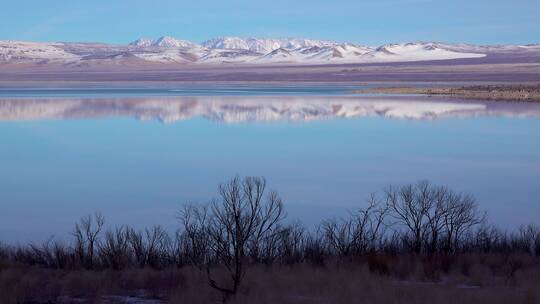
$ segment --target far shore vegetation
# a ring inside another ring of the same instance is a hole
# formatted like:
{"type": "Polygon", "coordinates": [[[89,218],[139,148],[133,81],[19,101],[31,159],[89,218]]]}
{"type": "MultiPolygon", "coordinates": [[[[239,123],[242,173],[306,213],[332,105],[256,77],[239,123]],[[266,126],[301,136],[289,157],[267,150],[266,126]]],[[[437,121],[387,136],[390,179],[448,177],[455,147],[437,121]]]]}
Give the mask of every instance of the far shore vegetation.
{"type": "Polygon", "coordinates": [[[286,218],[285,204],[276,191],[268,190],[266,180],[261,177],[235,177],[219,186],[217,198],[205,204],[185,204],[177,211],[178,231],[170,232],[158,225],[140,230],[124,226],[106,229],[105,217],[99,213],[82,217],[74,226],[69,240],[51,239],[41,244],[16,245],[0,244],[0,303],[310,303],[520,303],[529,304],[540,303],[540,227],[537,223],[525,224],[511,231],[504,231],[492,224],[472,196],[424,181],[404,185],[390,186],[372,195],[343,217],[326,219],[314,227],[306,227],[301,222],[286,218]]]}
{"type": "Polygon", "coordinates": [[[355,90],[354,93],[361,94],[417,94],[431,96],[446,96],[464,99],[491,100],[502,101],[513,101],[536,102],[540,102],[540,84],[532,85],[508,85],[476,85],[456,87],[385,87],[371,88],[360,90],[355,90]]]}

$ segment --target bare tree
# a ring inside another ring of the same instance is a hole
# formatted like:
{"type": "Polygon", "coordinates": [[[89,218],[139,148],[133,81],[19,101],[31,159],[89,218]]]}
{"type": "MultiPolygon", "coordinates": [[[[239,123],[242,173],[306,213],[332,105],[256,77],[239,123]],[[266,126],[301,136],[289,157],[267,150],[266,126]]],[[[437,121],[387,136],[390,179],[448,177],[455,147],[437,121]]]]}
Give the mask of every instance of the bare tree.
{"type": "Polygon", "coordinates": [[[266,182],[264,178],[256,177],[250,177],[242,178],[236,177],[228,182],[219,186],[219,198],[212,201],[209,207],[202,207],[202,210],[192,206],[184,209],[181,218],[186,233],[192,238],[204,234],[202,245],[199,240],[192,240],[193,248],[205,247],[210,249],[211,257],[205,260],[205,267],[210,286],[222,293],[224,302],[236,294],[245,274],[248,257],[259,257],[263,243],[278,233],[280,221],[284,218],[282,199],[273,190],[265,194],[266,182]],[[227,284],[217,282],[212,275],[212,268],[213,264],[223,265],[230,276],[231,282],[227,284]]]}
{"type": "Polygon", "coordinates": [[[459,193],[448,192],[444,204],[445,212],[443,215],[443,222],[445,234],[444,239],[444,249],[449,252],[455,252],[458,248],[463,236],[471,232],[472,228],[485,222],[486,214],[479,212],[476,202],[472,196],[459,193]]]}
{"type": "Polygon", "coordinates": [[[142,232],[136,231],[132,228],[129,228],[127,233],[128,239],[128,243],[131,249],[136,265],[142,268],[146,265],[146,246],[142,232]]]}
{"type": "Polygon", "coordinates": [[[94,264],[94,257],[97,247],[102,229],[105,221],[104,216],[99,213],[94,213],[96,214],[82,217],[78,223],[76,223],[75,228],[72,234],[75,238],[75,246],[79,259],[85,267],[93,268],[94,264]]]}
{"type": "Polygon", "coordinates": [[[387,204],[382,204],[373,192],[368,199],[366,208],[359,209],[354,216],[357,228],[357,232],[360,236],[358,239],[360,240],[359,245],[361,253],[362,252],[372,251],[379,247],[380,243],[384,237],[386,229],[388,225],[387,221],[387,217],[389,209],[387,204]]]}
{"type": "Polygon", "coordinates": [[[410,244],[414,252],[419,253],[422,251],[424,237],[426,236],[429,218],[429,212],[435,201],[435,199],[430,188],[430,184],[426,181],[422,181],[414,185],[409,185],[403,186],[397,189],[394,187],[390,187],[386,190],[386,194],[388,206],[391,211],[391,215],[396,221],[396,223],[406,228],[409,233],[406,240],[410,237],[410,244]]]}
{"type": "Polygon", "coordinates": [[[421,190],[421,195],[422,199],[428,200],[429,207],[426,213],[427,220],[426,225],[426,232],[424,236],[424,240],[426,247],[427,253],[435,253],[438,249],[441,237],[444,232],[444,223],[443,219],[447,212],[447,202],[450,194],[448,189],[443,186],[438,187],[426,185],[423,184],[421,190]]]}
{"type": "Polygon", "coordinates": [[[154,268],[161,268],[163,263],[167,258],[167,248],[170,241],[169,237],[164,229],[160,226],[154,226],[150,229],[145,229],[146,243],[146,263],[150,266],[154,268]]]}

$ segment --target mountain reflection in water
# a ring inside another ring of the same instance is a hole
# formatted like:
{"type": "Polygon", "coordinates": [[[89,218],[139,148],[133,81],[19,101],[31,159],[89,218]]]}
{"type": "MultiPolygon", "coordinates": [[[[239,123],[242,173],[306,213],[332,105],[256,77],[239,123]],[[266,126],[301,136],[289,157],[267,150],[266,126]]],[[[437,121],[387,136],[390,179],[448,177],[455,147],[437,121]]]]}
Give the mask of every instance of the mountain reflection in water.
{"type": "Polygon", "coordinates": [[[333,96],[329,97],[309,96],[296,97],[292,96],[201,96],[197,97],[144,97],[96,98],[36,98],[28,99],[8,98],[0,99],[0,121],[38,120],[85,119],[115,117],[132,117],[143,120],[157,120],[167,123],[201,117],[214,121],[229,123],[253,122],[294,121],[307,121],[340,118],[379,117],[399,119],[425,120],[442,118],[491,116],[512,117],[540,117],[540,104],[534,103],[489,102],[485,101],[467,101],[445,98],[411,97],[373,97],[333,96]]]}

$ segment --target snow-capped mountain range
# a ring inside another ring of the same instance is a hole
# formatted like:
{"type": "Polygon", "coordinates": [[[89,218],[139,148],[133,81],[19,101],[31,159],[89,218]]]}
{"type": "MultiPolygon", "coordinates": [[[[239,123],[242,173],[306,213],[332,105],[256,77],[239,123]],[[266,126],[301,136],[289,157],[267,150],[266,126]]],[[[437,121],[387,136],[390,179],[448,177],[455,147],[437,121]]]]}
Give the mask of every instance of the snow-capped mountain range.
{"type": "Polygon", "coordinates": [[[431,42],[422,42],[391,44],[374,47],[350,43],[340,43],[333,41],[292,38],[282,39],[269,39],[226,37],[210,39],[200,44],[189,41],[164,36],[154,40],[142,38],[127,45],[116,45],[92,43],[0,41],[0,64],[4,63],[64,64],[70,66],[81,66],[92,63],[133,64],[142,63],[177,64],[220,64],[224,63],[247,64],[328,64],[351,63],[405,62],[414,61],[441,60],[467,58],[480,58],[491,54],[515,52],[540,52],[540,45],[516,45],[482,46],[463,44],[451,44],[431,42]]]}

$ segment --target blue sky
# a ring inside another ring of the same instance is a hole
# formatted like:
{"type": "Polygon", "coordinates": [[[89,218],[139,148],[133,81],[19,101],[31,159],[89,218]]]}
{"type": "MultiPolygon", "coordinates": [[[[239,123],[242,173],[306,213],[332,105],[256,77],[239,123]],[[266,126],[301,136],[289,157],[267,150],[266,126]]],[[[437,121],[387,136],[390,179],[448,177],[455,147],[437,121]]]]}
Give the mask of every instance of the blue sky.
{"type": "Polygon", "coordinates": [[[297,37],[328,39],[374,45],[390,42],[399,42],[417,40],[428,40],[485,44],[512,43],[540,43],[540,0],[461,0],[445,1],[423,0],[266,0],[226,0],[187,1],[169,0],[160,1],[136,0],[23,0],[13,1],[5,0],[0,9],[0,40],[8,39],[46,41],[95,41],[111,43],[126,43],[141,37],[154,37],[168,35],[197,42],[216,36],[297,37]]]}

